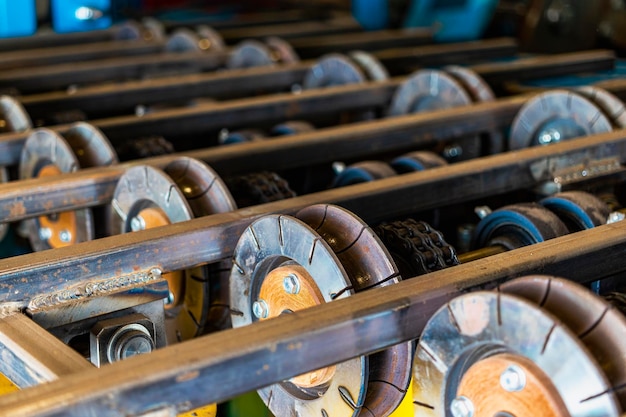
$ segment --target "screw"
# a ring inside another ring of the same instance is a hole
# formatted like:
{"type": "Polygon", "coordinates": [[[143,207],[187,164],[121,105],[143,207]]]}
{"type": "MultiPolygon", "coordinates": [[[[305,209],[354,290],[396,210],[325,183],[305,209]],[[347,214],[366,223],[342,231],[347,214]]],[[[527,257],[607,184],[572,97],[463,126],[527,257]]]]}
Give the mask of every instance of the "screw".
{"type": "Polygon", "coordinates": [[[284,277],[283,284],[285,291],[289,294],[298,294],[300,290],[300,283],[298,277],[294,274],[288,274],[288,275],[284,277]]]}
{"type": "Polygon", "coordinates": [[[43,227],[39,229],[39,236],[40,240],[46,241],[50,239],[52,235],[52,233],[51,229],[46,227],[43,227]]]}
{"type": "Polygon", "coordinates": [[[258,299],[253,303],[252,308],[253,313],[256,317],[260,319],[264,319],[268,317],[269,313],[269,308],[266,302],[262,299],[258,299]]]}
{"type": "Polygon", "coordinates": [[[519,366],[515,365],[510,365],[504,370],[500,376],[500,384],[505,391],[512,392],[516,392],[520,391],[525,388],[526,382],[526,377],[524,372],[519,366]]]}
{"type": "Polygon", "coordinates": [[[485,218],[487,216],[492,213],[492,211],[490,207],[486,206],[476,206],[474,210],[475,214],[481,219],[485,218]]]}
{"type": "Polygon", "coordinates": [[[130,227],[133,232],[144,230],[146,226],[145,221],[140,215],[133,217],[130,222],[130,227]]]}
{"type": "Polygon", "coordinates": [[[464,396],[460,396],[454,399],[453,399],[450,405],[450,411],[453,417],[473,417],[474,413],[474,406],[470,399],[464,396]]]}
{"type": "Polygon", "coordinates": [[[72,238],[72,235],[70,231],[66,229],[64,229],[59,233],[59,237],[62,242],[67,243],[71,242],[72,238]]]}

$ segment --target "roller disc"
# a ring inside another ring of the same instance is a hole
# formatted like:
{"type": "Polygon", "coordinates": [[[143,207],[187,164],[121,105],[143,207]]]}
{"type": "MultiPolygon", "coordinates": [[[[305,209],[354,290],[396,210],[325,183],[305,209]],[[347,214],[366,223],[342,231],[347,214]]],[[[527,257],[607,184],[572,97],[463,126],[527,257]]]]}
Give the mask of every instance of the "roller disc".
{"type": "Polygon", "coordinates": [[[96,127],[88,123],[80,122],[73,125],[63,136],[65,140],[71,147],[76,157],[81,168],[85,168],[111,165],[119,162],[117,155],[106,136],[96,127]]]}
{"type": "Polygon", "coordinates": [[[389,111],[389,115],[394,116],[455,107],[472,104],[472,100],[470,96],[459,82],[449,75],[442,71],[436,70],[419,70],[400,86],[393,96],[389,111]]]}
{"type": "MultiPolygon", "coordinates": [[[[127,170],[121,177],[115,190],[111,205],[113,209],[111,223],[114,232],[118,234],[153,228],[193,219],[192,210],[176,183],[161,170],[147,166],[136,166],[127,170]]],[[[197,268],[187,271],[178,271],[165,274],[170,294],[168,301],[165,305],[168,343],[189,339],[197,335],[204,326],[208,309],[208,293],[206,268],[197,268]],[[186,284],[201,292],[187,291],[186,284]]]]}
{"type": "MultiPolygon", "coordinates": [[[[241,236],[234,252],[233,267],[230,279],[231,319],[234,327],[240,327],[285,313],[346,297],[353,293],[349,276],[330,246],[304,222],[291,217],[276,215],[268,215],[252,223],[241,236]]],[[[259,394],[274,415],[326,416],[356,416],[360,410],[365,398],[368,364],[367,357],[359,357],[346,362],[312,372],[259,390],[259,394]]]]}
{"type": "Polygon", "coordinates": [[[152,40],[161,41],[166,38],[166,32],[165,27],[162,22],[154,18],[146,17],[141,20],[141,25],[144,27],[140,27],[141,35],[144,39],[149,41],[152,40]]]}
{"type": "Polygon", "coordinates": [[[546,145],[577,137],[611,131],[612,127],[610,121],[597,106],[587,99],[573,92],[562,90],[556,90],[540,94],[530,99],[520,110],[513,121],[510,132],[508,144],[510,150],[516,150],[538,145],[546,145]]]}
{"type": "Polygon", "coordinates": [[[567,234],[568,230],[566,226],[554,213],[538,204],[534,203],[523,203],[503,207],[494,211],[482,219],[476,228],[473,245],[475,249],[495,245],[500,245],[510,250],[540,242],[567,234]]]}
{"type": "Polygon", "coordinates": [[[305,76],[303,84],[303,89],[308,89],[337,86],[351,84],[361,83],[365,82],[367,78],[360,68],[347,57],[343,55],[332,53],[324,56],[308,70],[305,76]]]}
{"type": "MultiPolygon", "coordinates": [[[[454,77],[458,81],[459,81],[468,92],[475,103],[482,103],[494,101],[496,97],[491,88],[479,75],[469,68],[458,66],[448,66],[444,68],[446,72],[454,77]]],[[[502,132],[497,130],[493,130],[488,133],[487,138],[489,142],[489,154],[501,153],[504,149],[504,138],[502,132]]]]}
{"type": "Polygon", "coordinates": [[[623,102],[613,94],[602,88],[591,86],[585,86],[576,89],[577,93],[592,101],[595,104],[606,114],[616,128],[626,128],[626,109],[623,102]]]}
{"type": "Polygon", "coordinates": [[[226,64],[227,68],[234,69],[250,68],[255,67],[276,65],[276,58],[269,47],[259,41],[253,40],[247,40],[240,43],[235,47],[226,64]]]}
{"type": "MultiPolygon", "coordinates": [[[[32,128],[32,122],[26,111],[20,103],[14,98],[3,94],[0,98],[0,133],[17,132],[22,132],[32,128]]],[[[6,167],[2,166],[0,168],[0,184],[9,181],[9,175],[6,167]]],[[[8,230],[8,225],[0,222],[0,241],[5,237],[8,230]]]]}
{"type": "MultiPolygon", "coordinates": [[[[79,162],[73,150],[66,140],[52,130],[42,128],[34,131],[27,139],[22,150],[19,171],[20,179],[38,178],[49,176],[53,176],[76,171],[80,167],[79,162]]],[[[36,251],[67,246],[93,239],[94,233],[93,215],[91,209],[81,209],[73,211],[57,213],[26,220],[25,224],[28,232],[31,245],[36,251]]],[[[82,125],[74,128],[74,133],[78,137],[82,125]]]]}
{"type": "MultiPolygon", "coordinates": [[[[177,320],[186,322],[179,326],[189,330],[179,333],[197,335],[201,333],[225,329],[231,326],[230,319],[228,287],[228,279],[232,265],[230,260],[217,263],[187,271],[186,276],[184,301],[185,309],[184,314],[177,320]],[[204,280],[197,279],[205,276],[204,280]]],[[[209,166],[202,162],[191,158],[178,158],[164,168],[164,172],[173,179],[177,186],[183,193],[195,217],[199,217],[236,210],[236,205],[233,198],[222,180],[209,166]]]]}
{"type": "Polygon", "coordinates": [[[129,20],[120,25],[119,29],[115,35],[115,40],[137,40],[142,38],[142,34],[143,30],[142,25],[135,21],[129,20]]]}
{"type": "Polygon", "coordinates": [[[212,28],[206,25],[201,25],[196,27],[196,32],[200,39],[199,45],[202,50],[209,51],[224,51],[226,48],[225,42],[219,33],[212,28]]]}
{"type": "Polygon", "coordinates": [[[366,161],[364,162],[356,163],[345,168],[340,174],[335,177],[331,186],[333,188],[341,187],[360,183],[374,181],[380,179],[391,177],[396,175],[396,173],[391,166],[384,162],[380,161],[366,161]]]}
{"type": "Polygon", "coordinates": [[[428,169],[448,165],[447,161],[435,153],[426,151],[415,151],[396,158],[390,164],[393,169],[399,174],[410,173],[410,172],[421,171],[428,169]]]}
{"type": "Polygon", "coordinates": [[[384,81],[389,79],[389,74],[383,64],[374,56],[367,52],[358,50],[356,51],[351,51],[348,55],[359,67],[366,75],[369,80],[374,81],[384,81]]]}
{"type": "Polygon", "coordinates": [[[626,356],[626,345],[622,342],[626,333],[626,320],[623,314],[607,301],[597,296],[580,285],[564,279],[545,276],[532,276],[518,279],[505,284],[500,287],[501,292],[524,298],[556,317],[576,335],[598,362],[612,386],[611,390],[616,393],[621,405],[622,410],[626,409],[626,394],[621,387],[626,386],[626,368],[623,363],[626,356]]]}
{"type": "Polygon", "coordinates": [[[265,43],[270,49],[273,53],[277,61],[284,64],[291,64],[299,62],[300,58],[290,44],[286,41],[278,37],[270,37],[265,39],[265,43]]]}
{"type": "Polygon", "coordinates": [[[605,224],[611,211],[606,203],[594,195],[585,192],[577,191],[570,191],[556,194],[541,200],[540,204],[555,213],[566,225],[570,232],[574,232],[592,228],[605,224]]]}
{"type": "Polygon", "coordinates": [[[178,53],[187,52],[193,52],[202,51],[201,45],[201,41],[197,34],[191,30],[186,28],[178,28],[169,37],[164,48],[168,52],[174,52],[178,53]]]}
{"type": "MultiPolygon", "coordinates": [[[[371,288],[391,285],[400,281],[400,275],[389,253],[374,232],[363,221],[347,210],[333,205],[314,205],[300,211],[296,216],[317,232],[330,246],[347,272],[352,286],[357,293],[371,288]]],[[[408,387],[411,375],[410,370],[414,345],[410,341],[392,347],[382,352],[369,356],[369,371],[366,396],[361,415],[386,417],[400,404],[408,387]]]]}
{"type": "Polygon", "coordinates": [[[525,299],[511,294],[494,292],[473,292],[459,297],[446,304],[429,321],[422,334],[416,352],[413,371],[415,413],[421,416],[442,416],[459,415],[468,409],[475,416],[600,416],[620,416],[620,405],[598,361],[568,326],[548,311],[525,299]]]}

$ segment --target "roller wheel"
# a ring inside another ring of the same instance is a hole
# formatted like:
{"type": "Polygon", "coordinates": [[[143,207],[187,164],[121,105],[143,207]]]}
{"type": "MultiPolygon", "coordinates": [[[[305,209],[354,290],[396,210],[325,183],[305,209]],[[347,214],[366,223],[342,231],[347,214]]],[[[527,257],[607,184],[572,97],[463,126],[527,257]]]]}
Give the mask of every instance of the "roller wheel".
{"type": "Polygon", "coordinates": [[[336,188],[360,183],[373,181],[394,176],[397,175],[393,168],[384,162],[378,161],[365,161],[350,165],[335,177],[331,186],[332,188],[336,188]]]}
{"type": "Polygon", "coordinates": [[[555,213],[566,225],[570,233],[592,228],[605,224],[611,211],[608,205],[604,201],[593,195],[585,192],[577,191],[570,191],[556,194],[541,200],[540,204],[555,213]]]}
{"type": "Polygon", "coordinates": [[[539,145],[546,145],[582,136],[611,131],[612,127],[611,122],[597,106],[589,100],[573,92],[562,90],[556,90],[537,95],[529,100],[520,110],[513,121],[510,132],[508,144],[510,150],[516,150],[539,145]]]}
{"type": "Polygon", "coordinates": [[[367,77],[359,67],[349,58],[340,54],[333,53],[324,56],[308,70],[305,76],[303,84],[303,89],[309,89],[363,83],[367,81],[367,77]]]}
{"type": "MultiPolygon", "coordinates": [[[[243,234],[235,250],[233,270],[231,276],[231,299],[233,326],[238,327],[334,300],[371,288],[390,285],[398,281],[399,275],[390,257],[376,236],[367,225],[346,210],[331,205],[316,205],[300,211],[296,218],[272,215],[257,220],[243,234]]],[[[287,414],[297,412],[301,416],[388,416],[401,401],[409,382],[412,345],[409,341],[372,356],[358,358],[291,379],[259,391],[260,395],[274,414],[287,414]]]]}
{"type": "Polygon", "coordinates": [[[432,168],[448,165],[446,160],[435,153],[427,151],[415,151],[396,158],[390,164],[393,169],[399,174],[421,171],[432,168]]]}
{"type": "Polygon", "coordinates": [[[474,292],[458,297],[439,309],[427,324],[421,336],[414,360],[414,387],[413,396],[416,415],[441,417],[466,415],[487,416],[589,416],[594,415],[621,416],[620,398],[616,393],[617,383],[623,384],[624,366],[619,359],[623,354],[624,319],[604,302],[583,288],[563,280],[546,277],[531,277],[514,281],[501,287],[501,292],[474,292]]]}

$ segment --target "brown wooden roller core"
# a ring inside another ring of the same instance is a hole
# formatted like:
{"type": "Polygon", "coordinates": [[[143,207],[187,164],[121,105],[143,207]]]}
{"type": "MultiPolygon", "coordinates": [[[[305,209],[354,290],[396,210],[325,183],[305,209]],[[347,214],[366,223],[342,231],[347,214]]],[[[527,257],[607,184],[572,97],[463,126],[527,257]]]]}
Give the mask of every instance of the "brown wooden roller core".
{"type": "MultiPolygon", "coordinates": [[[[76,243],[77,228],[76,219],[76,214],[72,211],[66,211],[54,215],[40,216],[39,221],[40,229],[47,228],[51,232],[49,237],[46,241],[51,248],[58,248],[72,245],[76,243]],[[65,231],[70,232],[69,239],[61,240],[61,231],[65,231]]],[[[49,164],[41,168],[37,176],[39,178],[55,176],[61,175],[62,173],[58,166],[53,164],[49,164]]]]}
{"type": "Polygon", "coordinates": [[[474,405],[474,417],[492,417],[502,415],[517,417],[533,416],[538,417],[566,417],[570,416],[559,394],[546,374],[529,359],[519,355],[509,354],[500,354],[479,361],[470,367],[464,375],[457,390],[457,398],[461,396],[468,398],[474,405]],[[501,375],[511,367],[515,367],[523,372],[525,382],[522,389],[509,391],[504,388],[501,382],[501,375]]]}
{"type": "MultiPolygon", "coordinates": [[[[185,283],[183,271],[176,271],[168,273],[162,275],[167,280],[170,293],[171,293],[170,302],[165,304],[165,309],[171,309],[178,306],[184,298],[184,287],[185,283]]],[[[157,207],[150,207],[141,210],[136,216],[142,218],[146,229],[154,228],[171,224],[169,219],[163,210],[157,207]]]]}
{"type": "MultiPolygon", "coordinates": [[[[264,320],[276,317],[286,312],[293,312],[325,303],[324,299],[313,278],[303,266],[295,265],[284,265],[276,268],[269,272],[264,279],[260,289],[259,298],[266,301],[268,308],[268,317],[264,320]],[[286,277],[292,277],[296,279],[299,287],[296,293],[287,292],[284,282],[286,277]]],[[[336,366],[330,366],[291,378],[291,382],[303,388],[313,388],[329,382],[335,374],[336,366]]]]}

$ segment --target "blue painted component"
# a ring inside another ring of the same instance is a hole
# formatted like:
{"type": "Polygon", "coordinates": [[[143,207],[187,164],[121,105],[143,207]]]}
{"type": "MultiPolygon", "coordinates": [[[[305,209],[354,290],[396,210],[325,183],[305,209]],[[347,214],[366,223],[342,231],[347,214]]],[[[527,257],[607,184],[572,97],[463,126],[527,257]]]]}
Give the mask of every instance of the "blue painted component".
{"type": "Polygon", "coordinates": [[[581,229],[590,229],[595,227],[594,221],[584,208],[579,205],[575,202],[557,195],[548,197],[541,200],[540,204],[554,212],[558,215],[559,213],[563,213],[572,218],[581,229]]]}
{"type": "Polygon", "coordinates": [[[504,230],[508,228],[515,230],[517,234],[523,235],[527,241],[526,244],[531,244],[543,242],[544,238],[542,233],[532,221],[522,213],[517,212],[514,205],[509,207],[500,209],[493,212],[482,219],[478,224],[475,233],[475,246],[482,247],[486,245],[489,241],[500,229],[504,230]]]}
{"type": "Polygon", "coordinates": [[[36,30],[37,21],[36,16],[35,0],[0,0],[0,37],[15,37],[32,35],[36,30]]]}
{"type": "Polygon", "coordinates": [[[473,40],[481,38],[495,11],[498,0],[413,0],[410,6],[404,22],[404,27],[433,27],[435,31],[434,39],[438,41],[460,41],[473,40]]]}
{"type": "Polygon", "coordinates": [[[111,26],[113,20],[111,10],[111,0],[51,0],[51,6],[52,24],[55,31],[59,33],[89,31],[94,30],[105,29],[111,26]],[[89,12],[96,11],[95,15],[89,12]]]}
{"type": "Polygon", "coordinates": [[[388,0],[352,0],[352,13],[354,17],[365,30],[378,30],[386,28],[388,26],[389,14],[389,9],[388,0]]]}

